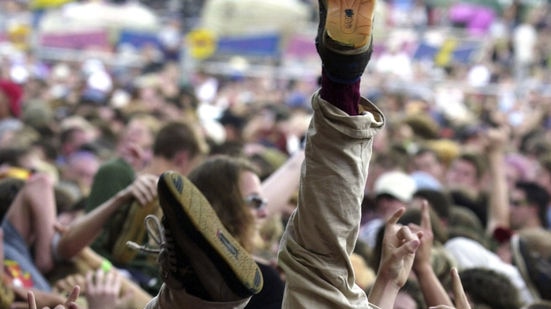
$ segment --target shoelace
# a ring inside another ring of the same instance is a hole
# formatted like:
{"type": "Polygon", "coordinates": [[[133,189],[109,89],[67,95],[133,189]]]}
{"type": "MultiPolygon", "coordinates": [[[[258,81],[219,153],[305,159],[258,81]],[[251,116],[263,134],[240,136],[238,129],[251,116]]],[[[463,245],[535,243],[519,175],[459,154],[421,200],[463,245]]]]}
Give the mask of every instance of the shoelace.
{"type": "Polygon", "coordinates": [[[165,258],[169,259],[167,264],[169,272],[174,273],[178,273],[179,268],[182,275],[189,271],[188,267],[181,269],[178,266],[178,259],[175,242],[169,229],[165,229],[159,219],[153,215],[147,215],[144,221],[148,235],[155,243],[159,247],[151,247],[146,244],[140,245],[132,241],[127,241],[126,245],[130,248],[136,250],[149,254],[160,254],[162,249],[164,248],[165,258]]]}
{"type": "Polygon", "coordinates": [[[162,246],[166,244],[167,242],[164,234],[166,233],[160,221],[156,216],[152,215],[147,215],[144,221],[145,225],[149,238],[153,240],[158,247],[151,247],[147,244],[140,245],[132,241],[127,241],[126,244],[129,248],[149,254],[160,254],[162,246]]]}
{"type": "Polygon", "coordinates": [[[174,274],[178,274],[182,275],[189,271],[190,271],[189,267],[185,267],[183,268],[179,266],[179,258],[177,254],[176,243],[174,239],[170,230],[165,228],[164,232],[165,238],[165,252],[167,256],[168,260],[169,271],[174,274]]]}

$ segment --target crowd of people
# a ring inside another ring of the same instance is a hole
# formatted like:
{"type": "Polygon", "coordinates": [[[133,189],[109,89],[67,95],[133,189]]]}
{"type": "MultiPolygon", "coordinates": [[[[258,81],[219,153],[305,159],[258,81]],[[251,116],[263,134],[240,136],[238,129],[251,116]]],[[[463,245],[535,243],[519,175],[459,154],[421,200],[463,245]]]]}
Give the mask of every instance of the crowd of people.
{"type": "MultiPolygon", "coordinates": [[[[29,51],[22,59],[0,54],[0,261],[0,308],[356,308],[551,308],[551,59],[548,52],[551,41],[550,3],[526,5],[516,0],[502,7],[487,30],[488,38],[481,56],[471,63],[416,61],[392,42],[382,51],[376,49],[384,39],[377,19],[375,1],[321,1],[311,4],[317,13],[315,43],[321,66],[319,77],[302,79],[246,74],[226,76],[199,67],[184,78],[176,54],[144,49],[143,67],[115,68],[97,59],[54,61],[36,58],[29,51]]],[[[402,24],[424,33],[443,22],[435,22],[431,4],[415,0],[411,20],[402,24]]]]}

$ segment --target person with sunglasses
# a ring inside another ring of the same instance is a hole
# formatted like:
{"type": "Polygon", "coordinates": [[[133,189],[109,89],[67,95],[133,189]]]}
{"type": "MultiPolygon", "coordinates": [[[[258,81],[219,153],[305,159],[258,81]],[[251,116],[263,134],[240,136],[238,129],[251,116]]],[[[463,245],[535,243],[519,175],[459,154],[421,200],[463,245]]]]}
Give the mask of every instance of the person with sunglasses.
{"type": "Polygon", "coordinates": [[[267,207],[268,202],[264,197],[262,185],[255,166],[248,159],[232,157],[224,155],[216,155],[205,160],[188,175],[189,179],[206,198],[215,211],[217,216],[230,233],[255,260],[262,274],[264,285],[258,294],[253,295],[245,308],[281,308],[281,303],[283,296],[284,283],[275,267],[262,259],[254,256],[256,244],[260,239],[260,228],[263,221],[267,216],[267,207]]]}

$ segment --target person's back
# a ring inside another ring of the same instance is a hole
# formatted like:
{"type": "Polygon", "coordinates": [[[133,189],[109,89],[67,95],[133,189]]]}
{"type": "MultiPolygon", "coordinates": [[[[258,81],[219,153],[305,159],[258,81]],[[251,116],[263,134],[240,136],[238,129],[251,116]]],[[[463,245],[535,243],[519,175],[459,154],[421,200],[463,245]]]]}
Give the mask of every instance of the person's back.
{"type": "Polygon", "coordinates": [[[512,261],[520,271],[529,289],[536,298],[544,300],[551,301],[551,231],[538,228],[528,228],[520,231],[511,238],[512,261]]]}

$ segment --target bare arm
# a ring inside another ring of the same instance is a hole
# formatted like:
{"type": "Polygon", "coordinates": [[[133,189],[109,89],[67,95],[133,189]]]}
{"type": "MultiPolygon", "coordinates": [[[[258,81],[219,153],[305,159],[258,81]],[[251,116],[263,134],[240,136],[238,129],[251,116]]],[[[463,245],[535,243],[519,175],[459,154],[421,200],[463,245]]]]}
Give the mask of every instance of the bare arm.
{"type": "Polygon", "coordinates": [[[510,223],[509,220],[509,208],[507,190],[506,176],[504,166],[504,157],[505,145],[509,131],[505,126],[497,129],[492,129],[487,132],[486,137],[487,142],[486,149],[488,157],[490,175],[492,184],[492,189],[490,190],[488,219],[487,226],[487,234],[492,235],[496,227],[501,227],[508,228],[510,223]]]}
{"type": "Polygon", "coordinates": [[[267,210],[268,208],[268,216],[280,213],[287,204],[292,195],[295,193],[298,187],[300,178],[300,171],[301,165],[304,159],[304,150],[299,150],[292,155],[284,164],[262,183],[262,190],[264,195],[268,201],[267,210]]]}
{"type": "Polygon", "coordinates": [[[69,226],[68,230],[63,234],[57,246],[57,254],[64,259],[69,259],[76,255],[81,250],[91,244],[100,233],[104,225],[113,214],[122,206],[136,198],[142,205],[152,200],[156,197],[156,187],[157,177],[153,175],[143,175],[138,178],[130,185],[89,213],[79,218],[69,226]]]}
{"type": "Polygon", "coordinates": [[[421,226],[419,227],[409,226],[414,231],[422,231],[421,245],[417,251],[413,265],[413,270],[416,276],[426,303],[429,306],[444,305],[453,306],[452,302],[443,286],[434,272],[431,262],[431,256],[433,241],[433,236],[430,218],[429,206],[426,200],[422,202],[421,209],[422,213],[421,220],[421,226]]]}
{"type": "Polygon", "coordinates": [[[56,215],[56,208],[53,185],[53,180],[44,174],[39,174],[33,176],[28,180],[23,189],[24,199],[24,203],[29,206],[32,233],[33,237],[33,245],[34,251],[41,253],[34,256],[34,261],[39,270],[43,273],[47,273],[53,268],[54,264],[52,250],[52,242],[55,232],[54,227],[56,215]]]}
{"type": "Polygon", "coordinates": [[[456,268],[452,268],[451,272],[453,293],[455,297],[455,307],[450,305],[440,305],[429,307],[429,309],[471,309],[468,299],[464,291],[458,272],[456,268]]]}

